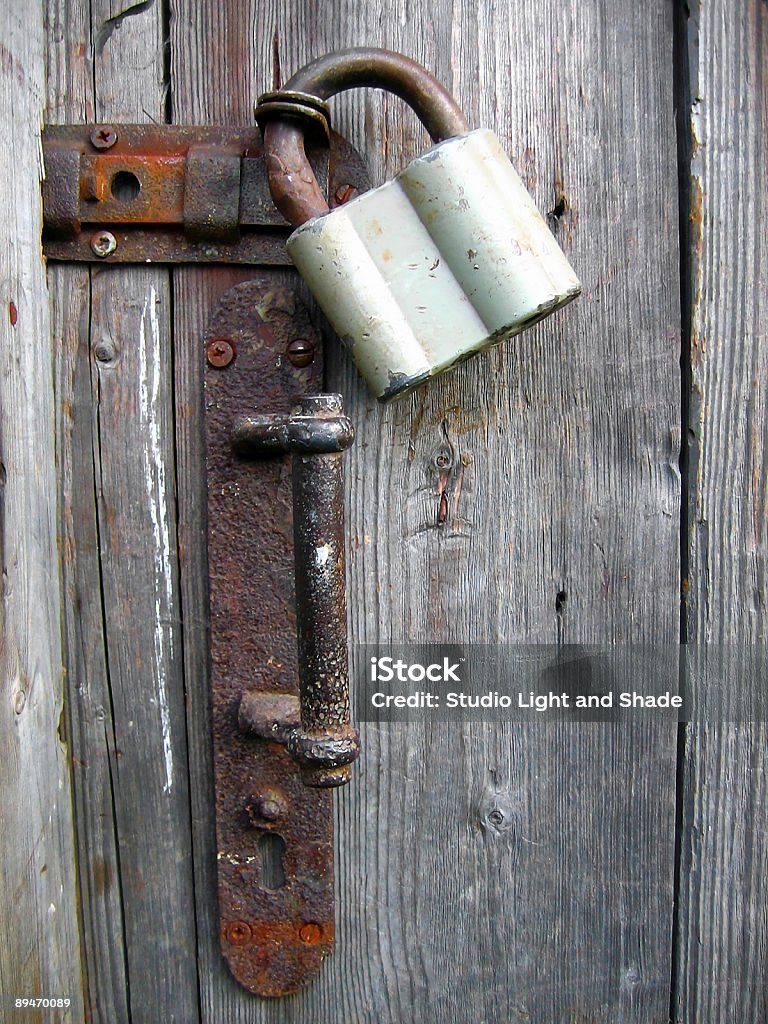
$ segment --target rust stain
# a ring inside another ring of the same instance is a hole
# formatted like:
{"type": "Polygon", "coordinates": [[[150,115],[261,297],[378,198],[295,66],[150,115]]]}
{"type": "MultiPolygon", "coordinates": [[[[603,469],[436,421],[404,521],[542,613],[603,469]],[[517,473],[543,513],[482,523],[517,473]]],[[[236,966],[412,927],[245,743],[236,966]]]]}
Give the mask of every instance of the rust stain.
{"type": "Polygon", "coordinates": [[[693,268],[694,280],[694,294],[692,302],[692,309],[693,313],[692,322],[690,348],[691,367],[696,368],[705,352],[706,344],[706,337],[700,333],[698,327],[699,319],[698,314],[701,304],[701,296],[702,282],[701,269],[703,253],[703,218],[704,196],[702,185],[699,177],[693,177],[691,185],[691,200],[688,219],[692,227],[691,231],[694,254],[693,268]]]}
{"type": "Polygon", "coordinates": [[[11,326],[16,326],[18,318],[18,313],[17,308],[14,302],[10,300],[9,305],[9,319],[11,326]]]}
{"type": "Polygon", "coordinates": [[[562,183],[558,178],[555,188],[555,204],[552,210],[547,213],[547,221],[564,249],[571,248],[575,230],[579,222],[579,215],[577,210],[563,188],[562,183]]]}
{"type": "Polygon", "coordinates": [[[97,895],[103,895],[110,886],[112,881],[111,869],[103,857],[96,856],[93,861],[93,878],[95,891],[97,895]]]}
{"type": "Polygon", "coordinates": [[[538,177],[536,156],[535,151],[531,146],[524,150],[519,162],[521,176],[524,178],[527,187],[530,192],[534,192],[538,183],[538,177]]]}
{"type": "Polygon", "coordinates": [[[701,259],[703,248],[703,189],[699,177],[693,177],[692,182],[691,204],[688,218],[694,229],[694,246],[697,259],[701,259]]]}
{"type": "Polygon", "coordinates": [[[444,490],[439,492],[440,496],[437,519],[438,525],[443,525],[447,519],[448,509],[448,504],[447,497],[444,490]]]}
{"type": "Polygon", "coordinates": [[[459,531],[464,521],[459,514],[459,504],[463,486],[465,471],[473,462],[471,454],[467,452],[463,452],[460,458],[460,467],[455,482],[453,494],[453,529],[459,531]]]}
{"type": "Polygon", "coordinates": [[[438,506],[436,524],[439,528],[446,522],[448,515],[448,502],[447,489],[453,466],[453,455],[445,424],[442,424],[445,436],[445,442],[439,447],[432,460],[438,475],[437,483],[435,492],[438,497],[438,506]]]}
{"type": "Polygon", "coordinates": [[[418,403],[412,419],[409,437],[409,447],[407,461],[411,465],[416,455],[416,450],[415,440],[420,430],[423,420],[425,412],[426,392],[424,388],[417,392],[418,396],[418,403]]]}
{"type": "Polygon", "coordinates": [[[465,408],[459,405],[454,405],[445,410],[444,417],[447,421],[450,416],[450,428],[453,433],[459,435],[463,435],[482,429],[487,438],[487,419],[483,410],[478,407],[465,408]]]}

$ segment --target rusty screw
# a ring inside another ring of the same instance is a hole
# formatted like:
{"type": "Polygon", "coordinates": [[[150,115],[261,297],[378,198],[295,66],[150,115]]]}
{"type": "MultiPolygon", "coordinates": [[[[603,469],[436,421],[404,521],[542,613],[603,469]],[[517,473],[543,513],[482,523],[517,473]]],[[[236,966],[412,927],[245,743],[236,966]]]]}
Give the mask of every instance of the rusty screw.
{"type": "Polygon", "coordinates": [[[101,258],[105,258],[114,252],[117,247],[117,242],[115,237],[111,232],[105,231],[99,231],[92,236],[90,242],[90,246],[94,254],[101,258]]]}
{"type": "Polygon", "coordinates": [[[225,930],[226,936],[232,944],[244,944],[250,940],[252,933],[251,927],[247,922],[239,921],[229,923],[225,930]]]}
{"type": "Polygon", "coordinates": [[[281,817],[285,810],[285,800],[283,794],[275,789],[268,789],[250,797],[245,806],[246,813],[254,826],[260,825],[262,821],[275,821],[281,817]]]}
{"type": "Polygon", "coordinates": [[[310,922],[301,926],[299,930],[299,937],[302,942],[308,945],[312,945],[317,944],[321,940],[323,932],[322,928],[318,923],[310,922]]]}
{"type": "Polygon", "coordinates": [[[336,189],[335,198],[337,205],[342,205],[348,202],[359,194],[359,189],[351,184],[342,184],[336,189]]]}
{"type": "Polygon", "coordinates": [[[109,125],[105,125],[97,128],[91,133],[90,138],[91,143],[97,150],[105,150],[114,146],[117,140],[117,134],[113,127],[109,125]]]}
{"type": "Polygon", "coordinates": [[[290,342],[287,349],[288,358],[292,365],[299,367],[304,367],[313,362],[315,346],[310,340],[300,338],[290,342]]]}
{"type": "Polygon", "coordinates": [[[210,365],[217,368],[223,368],[228,366],[233,360],[235,356],[235,345],[228,339],[220,337],[212,339],[208,344],[207,349],[207,360],[210,365]]]}

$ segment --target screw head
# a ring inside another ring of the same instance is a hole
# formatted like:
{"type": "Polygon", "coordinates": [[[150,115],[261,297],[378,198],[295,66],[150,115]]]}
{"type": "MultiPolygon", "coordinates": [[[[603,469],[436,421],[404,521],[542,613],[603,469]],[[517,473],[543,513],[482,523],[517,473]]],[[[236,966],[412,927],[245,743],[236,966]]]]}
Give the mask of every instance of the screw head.
{"type": "Polygon", "coordinates": [[[354,185],[346,183],[341,185],[336,189],[335,198],[337,205],[343,205],[359,195],[359,189],[354,185]]]}
{"type": "Polygon", "coordinates": [[[254,827],[259,827],[265,822],[272,822],[278,820],[285,812],[285,799],[283,794],[277,790],[270,788],[251,796],[245,804],[245,811],[254,827]]]}
{"type": "Polygon", "coordinates": [[[235,356],[235,346],[229,339],[220,337],[212,339],[208,344],[206,350],[207,360],[210,365],[217,368],[223,368],[229,365],[233,360],[235,356]]]}
{"type": "Polygon", "coordinates": [[[249,924],[243,921],[235,921],[228,924],[225,929],[225,936],[234,944],[243,944],[249,941],[252,935],[252,930],[249,924]]]}
{"type": "Polygon", "coordinates": [[[110,125],[104,125],[98,127],[91,133],[90,138],[91,143],[97,150],[105,150],[114,146],[117,140],[117,134],[114,128],[110,125]]]}
{"type": "Polygon", "coordinates": [[[308,945],[314,945],[321,941],[323,933],[323,929],[319,924],[312,922],[308,922],[301,926],[299,930],[299,937],[302,942],[308,945]]]}
{"type": "Polygon", "coordinates": [[[287,348],[287,356],[292,365],[299,367],[305,367],[313,362],[315,348],[314,343],[306,339],[299,338],[291,341],[287,348]]]}
{"type": "Polygon", "coordinates": [[[117,242],[115,237],[110,231],[99,231],[92,236],[90,242],[91,249],[95,255],[101,258],[105,258],[114,252],[117,247],[117,242]]]}

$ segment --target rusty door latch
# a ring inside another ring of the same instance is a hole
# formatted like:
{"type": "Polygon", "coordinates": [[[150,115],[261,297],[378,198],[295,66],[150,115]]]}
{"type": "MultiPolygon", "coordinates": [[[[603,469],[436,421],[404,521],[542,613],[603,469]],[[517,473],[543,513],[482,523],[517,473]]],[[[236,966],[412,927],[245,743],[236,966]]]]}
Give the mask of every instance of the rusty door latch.
{"type": "Polygon", "coordinates": [[[354,436],[338,395],[322,394],[323,362],[319,333],[307,308],[293,290],[264,275],[231,288],[221,298],[204,337],[207,367],[205,381],[214,756],[221,949],[238,981],[255,994],[285,995],[310,981],[334,946],[332,788],[347,782],[360,745],[350,722],[344,570],[343,455],[354,436]]]}
{"type": "MultiPolygon", "coordinates": [[[[44,254],[50,259],[71,261],[183,263],[190,262],[271,265],[291,265],[284,243],[291,228],[271,198],[260,128],[157,125],[47,125],[42,136],[45,174],[42,185],[44,254]]],[[[366,188],[366,171],[357,152],[326,123],[324,131],[309,130],[307,156],[330,205],[336,207],[366,188]]]]}

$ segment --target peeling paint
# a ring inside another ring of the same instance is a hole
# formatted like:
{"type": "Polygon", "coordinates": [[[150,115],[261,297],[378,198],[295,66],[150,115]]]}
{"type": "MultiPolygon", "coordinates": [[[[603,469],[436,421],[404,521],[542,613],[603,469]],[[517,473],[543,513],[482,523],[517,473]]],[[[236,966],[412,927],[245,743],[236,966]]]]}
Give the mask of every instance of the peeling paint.
{"type": "Polygon", "coordinates": [[[318,567],[324,566],[329,559],[331,551],[330,546],[326,543],[316,546],[316,563],[318,567]]]}
{"type": "Polygon", "coordinates": [[[139,387],[140,401],[140,420],[145,441],[144,453],[146,491],[154,541],[155,563],[155,622],[154,645],[158,704],[160,713],[165,774],[164,793],[171,793],[174,770],[166,667],[173,645],[173,625],[168,619],[168,610],[173,606],[171,546],[167,507],[166,469],[161,446],[159,408],[161,368],[158,356],[161,342],[160,324],[157,312],[158,298],[156,288],[152,286],[144,304],[140,324],[140,344],[139,349],[140,371],[139,387]]]}

